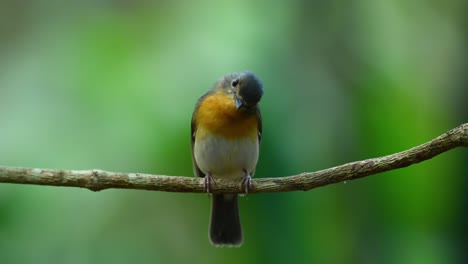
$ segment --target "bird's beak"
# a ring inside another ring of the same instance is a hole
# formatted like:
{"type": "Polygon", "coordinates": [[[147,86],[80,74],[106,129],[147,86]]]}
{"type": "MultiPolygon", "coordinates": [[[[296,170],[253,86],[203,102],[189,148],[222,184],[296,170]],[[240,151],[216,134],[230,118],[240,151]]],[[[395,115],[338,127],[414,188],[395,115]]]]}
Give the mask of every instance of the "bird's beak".
{"type": "Polygon", "coordinates": [[[243,103],[241,99],[236,95],[234,95],[234,97],[236,109],[238,109],[243,106],[243,103]]]}

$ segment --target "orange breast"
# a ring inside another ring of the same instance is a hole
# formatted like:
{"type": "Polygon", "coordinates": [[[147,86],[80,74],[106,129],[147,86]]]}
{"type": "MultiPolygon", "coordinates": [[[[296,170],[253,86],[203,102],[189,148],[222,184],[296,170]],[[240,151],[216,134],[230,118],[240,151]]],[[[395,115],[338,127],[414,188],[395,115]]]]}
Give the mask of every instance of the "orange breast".
{"type": "MultiPolygon", "coordinates": [[[[249,137],[253,138],[258,137],[258,122],[256,114],[247,114],[241,110],[236,109],[234,100],[232,94],[226,94],[222,92],[217,92],[205,98],[200,104],[197,112],[195,116],[195,121],[201,133],[206,134],[203,132],[218,134],[228,138],[241,138],[249,137]]],[[[197,137],[203,137],[203,135],[197,133],[197,137]]]]}

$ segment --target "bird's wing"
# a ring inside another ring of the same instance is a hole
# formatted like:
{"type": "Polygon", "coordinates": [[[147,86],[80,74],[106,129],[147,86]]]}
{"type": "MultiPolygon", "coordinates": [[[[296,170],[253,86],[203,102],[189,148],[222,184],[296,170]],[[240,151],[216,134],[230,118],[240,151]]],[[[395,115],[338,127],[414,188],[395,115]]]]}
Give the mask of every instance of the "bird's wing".
{"type": "Polygon", "coordinates": [[[191,124],[191,145],[192,159],[193,169],[195,176],[200,177],[205,177],[204,173],[201,171],[196,162],[194,154],[194,146],[197,128],[197,125],[195,121],[195,114],[198,110],[202,101],[208,96],[212,94],[212,91],[209,91],[201,97],[198,100],[195,106],[195,108],[192,115],[191,124]]]}

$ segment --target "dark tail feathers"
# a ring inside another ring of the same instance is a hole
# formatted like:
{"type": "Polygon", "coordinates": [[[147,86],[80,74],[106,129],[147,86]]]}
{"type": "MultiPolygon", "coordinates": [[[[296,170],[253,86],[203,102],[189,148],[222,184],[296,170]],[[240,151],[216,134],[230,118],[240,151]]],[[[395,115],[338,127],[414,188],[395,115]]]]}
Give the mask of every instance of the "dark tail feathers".
{"type": "Polygon", "coordinates": [[[238,194],[215,194],[212,198],[211,220],[210,227],[210,239],[213,244],[217,246],[240,246],[243,241],[243,236],[238,207],[238,194]]]}

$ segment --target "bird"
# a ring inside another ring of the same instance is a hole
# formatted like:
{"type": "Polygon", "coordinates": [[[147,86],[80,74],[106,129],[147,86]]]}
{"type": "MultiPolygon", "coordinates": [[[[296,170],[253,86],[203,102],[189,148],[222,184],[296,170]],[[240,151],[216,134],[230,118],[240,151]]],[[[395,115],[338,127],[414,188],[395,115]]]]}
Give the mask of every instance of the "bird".
{"type": "MultiPolygon", "coordinates": [[[[245,185],[245,194],[252,186],[252,180],[258,160],[262,135],[262,121],[259,104],[263,94],[263,85],[259,78],[253,73],[249,71],[226,74],[218,80],[211,89],[198,99],[193,112],[191,123],[191,145],[194,174],[199,177],[204,177],[205,190],[210,193],[210,185],[215,184],[217,179],[239,180],[241,188],[245,185]]],[[[239,212],[238,199],[238,194],[222,193],[212,195],[212,200],[209,233],[210,242],[215,246],[240,246],[243,242],[243,235],[239,212]]]]}

